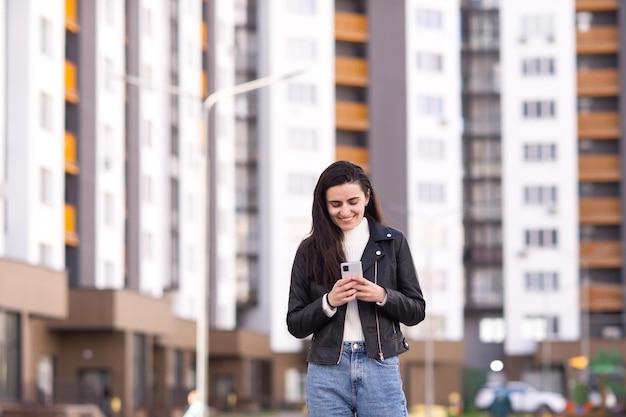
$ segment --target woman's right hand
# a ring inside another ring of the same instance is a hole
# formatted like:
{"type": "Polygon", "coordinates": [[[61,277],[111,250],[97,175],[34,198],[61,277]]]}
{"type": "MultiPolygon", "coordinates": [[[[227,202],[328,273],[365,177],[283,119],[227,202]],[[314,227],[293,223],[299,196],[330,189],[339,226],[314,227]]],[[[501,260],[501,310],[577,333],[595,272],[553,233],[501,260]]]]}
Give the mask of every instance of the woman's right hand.
{"type": "Polygon", "coordinates": [[[334,284],[332,289],[328,294],[328,301],[333,307],[337,307],[347,303],[355,299],[356,298],[357,290],[354,288],[355,282],[353,279],[359,277],[346,277],[339,280],[334,284]]]}

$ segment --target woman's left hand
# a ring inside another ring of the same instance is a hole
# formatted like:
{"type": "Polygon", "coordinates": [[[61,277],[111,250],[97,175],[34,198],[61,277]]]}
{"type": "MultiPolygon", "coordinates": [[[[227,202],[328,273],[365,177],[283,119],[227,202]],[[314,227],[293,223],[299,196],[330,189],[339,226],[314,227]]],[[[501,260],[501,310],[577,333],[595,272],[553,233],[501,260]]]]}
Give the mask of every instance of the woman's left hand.
{"type": "Polygon", "coordinates": [[[385,300],[386,292],[384,288],[362,277],[357,277],[353,279],[355,284],[352,288],[357,290],[356,297],[357,299],[368,302],[376,302],[381,303],[385,300]]]}

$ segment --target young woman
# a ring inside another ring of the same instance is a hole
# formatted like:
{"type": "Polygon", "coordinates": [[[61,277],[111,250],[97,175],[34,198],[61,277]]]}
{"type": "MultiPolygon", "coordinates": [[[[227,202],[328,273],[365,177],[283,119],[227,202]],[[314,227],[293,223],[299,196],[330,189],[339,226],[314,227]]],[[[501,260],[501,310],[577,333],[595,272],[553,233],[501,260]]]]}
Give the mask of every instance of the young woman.
{"type": "Polygon", "coordinates": [[[425,318],[425,303],[406,238],[400,231],[384,225],[378,202],[370,181],[360,167],[347,161],[332,163],[320,176],[314,191],[311,233],[300,244],[293,263],[288,306],[287,321],[289,332],[296,337],[302,338],[313,335],[308,357],[307,393],[307,408],[309,417],[373,417],[388,416],[399,417],[408,415],[400,374],[398,355],[409,349],[408,343],[401,333],[400,324],[415,325],[425,318]],[[341,277],[340,263],[346,261],[362,261],[363,276],[341,277]]]}

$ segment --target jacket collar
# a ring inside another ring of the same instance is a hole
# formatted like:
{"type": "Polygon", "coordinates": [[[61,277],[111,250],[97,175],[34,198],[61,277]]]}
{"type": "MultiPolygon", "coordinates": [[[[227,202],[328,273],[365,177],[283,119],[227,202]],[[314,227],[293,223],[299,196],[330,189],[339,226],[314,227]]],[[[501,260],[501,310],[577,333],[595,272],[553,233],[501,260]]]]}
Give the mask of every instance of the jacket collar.
{"type": "Polygon", "coordinates": [[[386,255],[381,245],[382,241],[392,240],[393,238],[391,231],[388,227],[371,220],[369,222],[370,234],[370,238],[364,250],[361,261],[362,263],[364,273],[380,259],[386,255]]]}

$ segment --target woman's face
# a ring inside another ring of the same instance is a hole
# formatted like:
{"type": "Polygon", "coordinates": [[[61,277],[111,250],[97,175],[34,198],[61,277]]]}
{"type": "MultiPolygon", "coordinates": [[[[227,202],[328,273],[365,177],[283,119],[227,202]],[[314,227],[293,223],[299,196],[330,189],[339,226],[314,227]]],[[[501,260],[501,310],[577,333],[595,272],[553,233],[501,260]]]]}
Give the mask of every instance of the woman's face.
{"type": "Polygon", "coordinates": [[[364,216],[365,208],[369,201],[369,191],[366,196],[359,183],[345,183],[343,184],[331,187],[326,191],[327,209],[330,217],[335,224],[343,231],[348,231],[353,229],[360,224],[364,216]]]}

